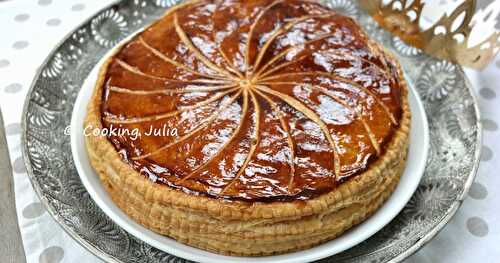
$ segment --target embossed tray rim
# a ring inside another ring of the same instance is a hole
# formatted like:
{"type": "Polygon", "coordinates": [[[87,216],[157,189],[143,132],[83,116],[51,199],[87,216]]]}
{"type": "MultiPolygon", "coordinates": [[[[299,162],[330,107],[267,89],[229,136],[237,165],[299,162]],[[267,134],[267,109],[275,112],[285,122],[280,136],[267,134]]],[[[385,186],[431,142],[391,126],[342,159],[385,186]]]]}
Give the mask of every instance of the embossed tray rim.
{"type": "MultiPolygon", "coordinates": [[[[124,1],[122,0],[114,0],[106,6],[101,8],[77,25],[74,30],[65,35],[53,48],[36,71],[26,97],[23,108],[21,125],[22,131],[21,137],[22,147],[22,154],[26,167],[28,176],[35,192],[48,212],[62,228],[72,238],[88,251],[106,262],[112,262],[121,263],[122,261],[109,254],[102,251],[93,244],[86,240],[64,222],[64,218],[57,214],[55,208],[50,205],[46,196],[42,193],[42,189],[38,187],[35,178],[33,166],[29,161],[29,157],[27,141],[27,116],[30,99],[29,95],[32,94],[36,86],[36,81],[40,78],[43,68],[50,60],[61,46],[74,34],[77,29],[81,28],[91,21],[99,14],[124,1]]],[[[409,248],[387,261],[393,263],[401,262],[410,256],[415,253],[436,236],[453,217],[462,204],[476,176],[480,161],[482,140],[482,130],[481,115],[477,97],[471,84],[469,79],[465,76],[465,87],[471,97],[475,116],[477,121],[473,124],[477,127],[477,132],[475,137],[476,145],[474,156],[473,164],[470,171],[466,176],[466,178],[461,195],[454,200],[446,215],[433,227],[409,248]]],[[[463,73],[463,68],[457,64],[457,69],[463,73]]]]}
{"type": "Polygon", "coordinates": [[[106,262],[119,263],[123,262],[110,255],[99,250],[92,244],[88,242],[72,229],[65,224],[63,219],[49,203],[47,199],[40,189],[36,185],[34,178],[33,168],[30,162],[25,160],[29,160],[27,141],[27,132],[26,121],[29,103],[29,94],[32,93],[36,86],[36,81],[40,78],[44,64],[47,65],[50,60],[66,40],[71,37],[75,30],[82,27],[91,21],[98,14],[121,2],[123,0],[114,0],[109,4],[99,9],[94,13],[80,23],[72,30],[68,33],[59,41],[57,43],[37,69],[34,76],[29,89],[23,106],[21,126],[22,132],[21,136],[22,148],[22,155],[30,181],[35,192],[49,214],[69,236],[88,251],[106,262]]]}

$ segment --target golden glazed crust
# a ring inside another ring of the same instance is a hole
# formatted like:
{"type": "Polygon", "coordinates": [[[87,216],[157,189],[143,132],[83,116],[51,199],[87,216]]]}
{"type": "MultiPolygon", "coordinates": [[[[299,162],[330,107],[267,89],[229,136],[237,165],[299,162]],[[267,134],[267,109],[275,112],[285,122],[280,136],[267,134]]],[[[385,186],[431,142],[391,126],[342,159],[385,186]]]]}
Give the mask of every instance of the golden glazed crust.
{"type": "MultiPolygon", "coordinates": [[[[105,188],[115,203],[130,217],[144,226],[156,232],[173,238],[188,245],[221,254],[247,256],[259,256],[277,254],[305,249],[335,238],[351,227],[363,221],[380,207],[394,190],[405,167],[409,138],[411,115],[407,98],[407,86],[399,65],[389,54],[383,52],[379,46],[372,41],[368,41],[369,48],[374,54],[383,55],[397,67],[401,97],[401,112],[399,124],[385,146],[385,151],[372,161],[366,170],[343,181],[330,191],[306,200],[258,201],[229,200],[222,198],[216,198],[178,190],[152,181],[142,175],[128,163],[123,160],[115,147],[106,136],[86,136],[86,145],[91,164],[98,174],[105,188]]],[[[109,66],[113,63],[114,55],[106,61],[101,70],[96,88],[89,104],[85,127],[104,128],[102,118],[103,92],[105,88],[109,66]]],[[[192,2],[171,9],[164,17],[167,17],[178,9],[192,2]]]]}
{"type": "Polygon", "coordinates": [[[190,193],[231,200],[265,201],[310,199],[332,190],[341,182],[366,170],[369,164],[385,151],[387,143],[398,126],[401,115],[401,89],[396,65],[374,46],[353,20],[337,14],[316,3],[299,0],[279,1],[222,1],[202,1],[179,8],[134,37],[113,56],[106,72],[101,111],[104,128],[139,131],[140,137],[112,134],[107,137],[125,160],[145,177],[155,178],[156,182],[190,193]],[[178,129],[178,136],[155,136],[147,133],[153,128],[157,131],[166,127],[178,129]]]}

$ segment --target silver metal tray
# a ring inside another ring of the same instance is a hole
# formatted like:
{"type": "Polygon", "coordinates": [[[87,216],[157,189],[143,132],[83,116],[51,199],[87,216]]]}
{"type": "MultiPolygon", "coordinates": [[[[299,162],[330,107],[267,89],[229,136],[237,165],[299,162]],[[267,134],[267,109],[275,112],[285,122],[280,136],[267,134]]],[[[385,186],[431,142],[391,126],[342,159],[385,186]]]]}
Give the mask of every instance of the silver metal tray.
{"type": "MultiPolygon", "coordinates": [[[[161,16],[165,10],[180,1],[174,0],[126,0],[116,2],[102,10],[78,27],[57,46],[39,69],[26,99],[23,116],[23,154],[33,187],[51,215],[76,241],[103,260],[111,262],[183,262],[187,261],[156,249],[130,235],[109,219],[94,203],[81,183],[72,159],[68,129],[74,102],[83,82],[94,66],[108,50],[121,40],[161,16]]],[[[461,67],[429,57],[417,49],[409,47],[383,30],[367,15],[361,11],[354,0],[322,0],[324,4],[356,18],[374,39],[395,53],[403,66],[408,82],[416,87],[424,103],[430,127],[430,151],[424,176],[415,194],[401,213],[381,231],[357,246],[344,252],[322,260],[322,262],[399,262],[415,252],[439,232],[459,208],[473,180],[478,166],[481,146],[481,127],[478,107],[469,82],[461,67]]]]}

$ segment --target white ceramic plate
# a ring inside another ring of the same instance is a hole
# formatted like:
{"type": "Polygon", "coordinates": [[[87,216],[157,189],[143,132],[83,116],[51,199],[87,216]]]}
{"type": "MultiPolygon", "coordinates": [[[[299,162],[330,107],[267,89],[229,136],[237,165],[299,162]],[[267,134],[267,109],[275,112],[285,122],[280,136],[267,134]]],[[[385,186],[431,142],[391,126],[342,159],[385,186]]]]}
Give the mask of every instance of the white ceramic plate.
{"type": "Polygon", "coordinates": [[[71,123],[71,145],[74,161],[82,182],[89,194],[101,209],[116,223],[131,234],[150,245],[173,255],[198,262],[217,263],[259,262],[274,263],[299,263],[313,261],[339,253],[356,245],[368,238],[384,227],[402,210],[413,194],[417,187],[425,169],[429,144],[429,134],[428,125],[423,106],[414,89],[410,86],[409,98],[412,115],[412,124],[409,154],[406,168],[397,187],[392,195],[377,212],[364,222],[348,231],[338,238],[307,250],[275,256],[259,257],[236,257],[219,255],[178,243],[173,239],[157,234],[143,227],[131,219],[114,204],[110,197],[102,186],[98,177],[89,163],[84,141],[83,125],[86,112],[86,108],[91,96],[98,77],[99,70],[104,61],[113,51],[110,51],[94,68],[84,83],[74,106],[71,123]]]}

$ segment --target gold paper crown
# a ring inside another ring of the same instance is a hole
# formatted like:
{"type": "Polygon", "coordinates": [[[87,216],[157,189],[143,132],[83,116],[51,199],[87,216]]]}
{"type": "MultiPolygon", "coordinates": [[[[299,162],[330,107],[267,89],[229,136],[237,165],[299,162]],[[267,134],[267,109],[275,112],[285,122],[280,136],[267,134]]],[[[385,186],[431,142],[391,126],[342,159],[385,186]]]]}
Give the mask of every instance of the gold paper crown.
{"type": "MultiPolygon", "coordinates": [[[[472,20],[475,12],[476,0],[466,0],[461,4],[449,15],[444,14],[436,23],[426,30],[422,30],[419,25],[422,17],[422,11],[425,5],[421,0],[413,0],[413,2],[405,0],[392,0],[388,1],[378,0],[359,0],[361,7],[367,11],[382,27],[400,38],[406,43],[422,50],[428,54],[449,61],[473,68],[480,69],[486,67],[494,58],[500,48],[500,33],[496,32],[479,44],[468,48],[469,39],[474,26],[472,20]],[[455,24],[460,22],[458,28],[455,24]]],[[[491,11],[482,18],[485,20],[491,15],[491,11]]],[[[489,5],[488,9],[493,7],[496,0],[489,5]]]]}

